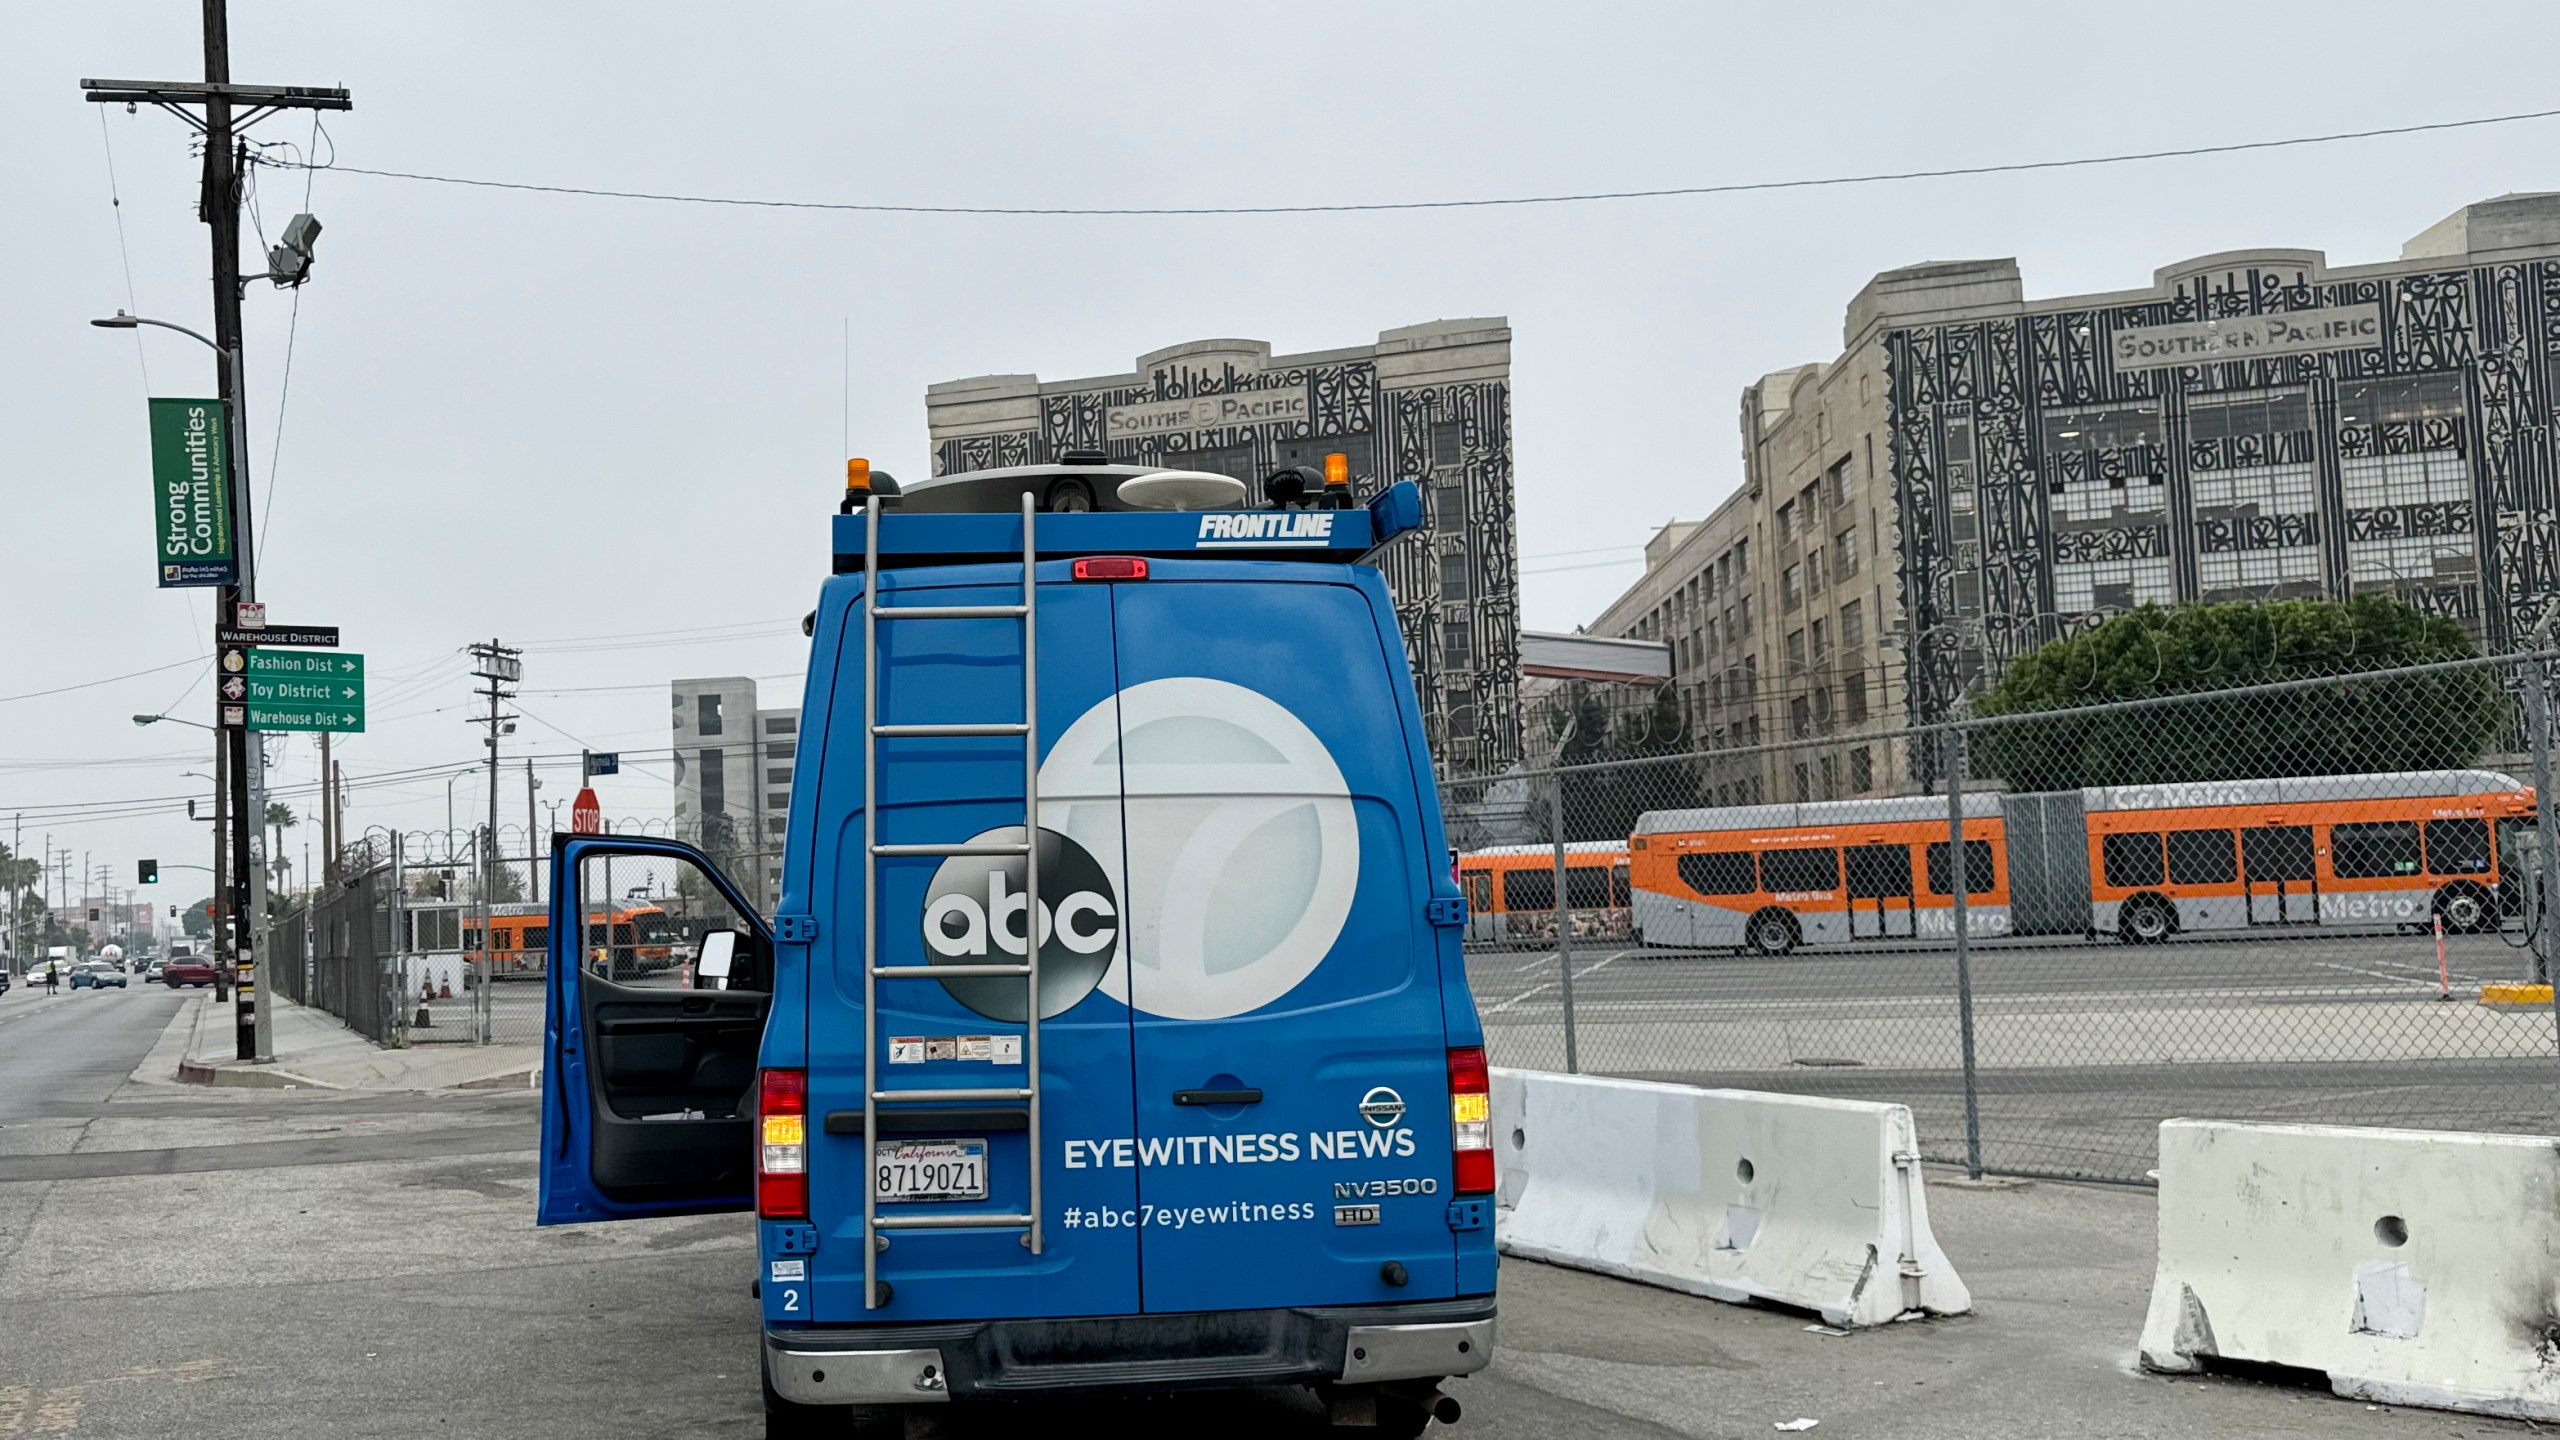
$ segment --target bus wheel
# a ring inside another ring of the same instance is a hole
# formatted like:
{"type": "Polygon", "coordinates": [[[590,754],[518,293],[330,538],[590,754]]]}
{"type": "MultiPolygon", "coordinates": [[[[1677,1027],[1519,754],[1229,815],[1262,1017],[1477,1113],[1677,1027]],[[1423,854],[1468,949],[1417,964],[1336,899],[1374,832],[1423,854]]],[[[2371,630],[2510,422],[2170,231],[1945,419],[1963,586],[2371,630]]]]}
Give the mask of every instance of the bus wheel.
{"type": "Polygon", "coordinates": [[[1786,956],[1797,945],[1799,937],[1794,920],[1787,911],[1772,909],[1762,911],[1753,918],[1748,931],[1749,946],[1759,954],[1772,957],[1786,956]]]}
{"type": "Polygon", "coordinates": [[[1068,478],[1055,482],[1049,489],[1046,499],[1046,509],[1058,513],[1081,513],[1094,511],[1095,507],[1093,491],[1084,479],[1068,478]]]}
{"type": "Polygon", "coordinates": [[[2174,929],[2173,914],[2159,897],[2144,895],[2126,902],[2119,921],[2119,937],[2127,943],[2138,944],[2158,943],[2167,939],[2174,929]]]}
{"type": "Polygon", "coordinates": [[[2455,933],[2476,933],[2493,927],[2496,911],[2494,903],[2485,891],[2473,884],[2456,884],[2439,891],[2435,901],[2434,912],[2441,919],[2446,930],[2455,933]]]}

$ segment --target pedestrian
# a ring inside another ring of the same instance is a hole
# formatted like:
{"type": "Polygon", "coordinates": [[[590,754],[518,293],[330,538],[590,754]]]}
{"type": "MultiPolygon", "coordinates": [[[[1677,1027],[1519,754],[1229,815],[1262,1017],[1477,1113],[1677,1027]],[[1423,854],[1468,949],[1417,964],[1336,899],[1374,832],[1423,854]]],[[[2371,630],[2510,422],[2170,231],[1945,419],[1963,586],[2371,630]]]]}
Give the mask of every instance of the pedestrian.
{"type": "Polygon", "coordinates": [[[48,961],[45,980],[48,994],[58,994],[59,978],[59,968],[56,962],[48,961]]]}

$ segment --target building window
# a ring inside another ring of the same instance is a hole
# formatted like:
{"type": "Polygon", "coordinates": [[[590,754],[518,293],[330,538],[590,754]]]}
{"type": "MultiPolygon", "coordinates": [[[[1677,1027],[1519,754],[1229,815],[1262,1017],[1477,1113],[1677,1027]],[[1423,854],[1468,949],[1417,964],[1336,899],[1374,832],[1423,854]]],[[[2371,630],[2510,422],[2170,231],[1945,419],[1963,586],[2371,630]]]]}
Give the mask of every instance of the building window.
{"type": "Polygon", "coordinates": [[[1250,489],[1256,480],[1253,447],[1249,443],[1233,445],[1197,448],[1166,459],[1179,463],[1180,468],[1225,475],[1245,482],[1250,489]]]}
{"type": "Polygon", "coordinates": [[[1462,552],[1442,556],[1440,566],[1440,594],[1443,601],[1462,602],[1472,598],[1469,556],[1462,552]]]}
{"type": "Polygon", "coordinates": [[[1836,506],[1846,507],[1852,498],[1856,481],[1851,457],[1843,457],[1831,469],[1832,492],[1836,506]]]}
{"type": "Polygon", "coordinates": [[[1803,567],[1799,564],[1791,564],[1782,571],[1782,596],[1784,607],[1791,611],[1801,607],[1804,597],[1803,567]]]}
{"type": "Polygon", "coordinates": [[[1809,802],[1812,798],[1809,769],[1806,764],[1800,762],[1793,765],[1792,770],[1796,802],[1809,802]]]}
{"type": "Polygon", "coordinates": [[[2310,428],[2308,396],[2301,392],[2254,396],[2221,403],[2190,404],[2189,439],[2203,441],[2304,431],[2310,428]]]}
{"type": "Polygon", "coordinates": [[[1780,506],[1776,512],[1775,519],[1778,542],[1783,545],[1792,543],[1795,530],[1795,503],[1791,501],[1780,506]]]}
{"type": "Polygon", "coordinates": [[[1801,628],[1790,631],[1786,636],[1785,647],[1787,658],[1793,667],[1801,669],[1807,661],[1806,632],[1801,628]]]}
{"type": "Polygon", "coordinates": [[[1856,545],[1859,532],[1854,524],[1837,533],[1834,551],[1834,571],[1837,578],[1845,579],[1858,573],[1860,560],[1856,545]]]}
{"type": "Polygon", "coordinates": [[[1849,755],[1849,780],[1852,793],[1866,793],[1874,788],[1873,764],[1870,750],[1864,746],[1851,751],[1849,755]]]}
{"type": "Polygon", "coordinates": [[[1839,613],[1839,629],[1840,643],[1844,649],[1856,650],[1864,646],[1865,632],[1862,601],[1852,600],[1843,604],[1839,613]]]}
{"type": "Polygon", "coordinates": [[[1471,636],[1467,626],[1460,623],[1447,623],[1442,626],[1442,653],[1444,665],[1451,669],[1466,669],[1472,666],[1471,636]]]}
{"type": "Polygon", "coordinates": [[[1789,701],[1790,737],[1800,739],[1809,736],[1813,730],[1813,722],[1810,698],[1799,696],[1789,701]]]}
{"type": "Polygon", "coordinates": [[[1837,769],[1835,757],[1824,754],[1819,761],[1821,798],[1827,800],[1837,797],[1837,769]]]}
{"type": "Polygon", "coordinates": [[[719,747],[708,747],[700,750],[696,757],[699,770],[699,790],[702,810],[705,815],[725,814],[727,808],[725,798],[725,751],[719,747]]]}
{"type": "Polygon", "coordinates": [[[2401,378],[2339,382],[2336,388],[2340,423],[2363,426],[2459,417],[2463,412],[2462,379],[2458,374],[2436,373],[2401,378]]]}
{"type": "Polygon", "coordinates": [[[790,735],[796,733],[797,716],[792,715],[766,717],[763,723],[764,731],[768,736],[777,735],[790,735]]]}
{"type": "Polygon", "coordinates": [[[1810,658],[1818,663],[1830,652],[1827,640],[1827,625],[1825,620],[1816,617],[1810,624],[1810,658]]]}
{"type": "Polygon", "coordinates": [[[1434,423],[1430,429],[1431,462],[1435,469],[1453,469],[1463,465],[1463,422],[1451,420],[1434,423]]]}
{"type": "MultiPolygon", "coordinates": [[[[2070,452],[2123,449],[2138,446],[2160,448],[2165,442],[2160,410],[2155,403],[2140,406],[2058,413],[2045,417],[2041,426],[2042,448],[2047,456],[2070,452]]],[[[1954,434],[1950,433],[1950,459],[1956,458],[1953,453],[1954,434]]],[[[1970,460],[1969,434],[1964,458],[1970,460]]]]}
{"type": "Polygon", "coordinates": [[[1809,551],[1805,558],[1806,586],[1809,594],[1820,595],[1824,586],[1824,551],[1818,547],[1809,551]]]}
{"type": "Polygon", "coordinates": [[[697,695],[697,734],[705,736],[722,734],[722,697],[715,693],[697,695]]]}
{"type": "Polygon", "coordinates": [[[779,761],[794,759],[796,754],[796,742],[772,742],[767,745],[767,759],[779,761]]]}
{"type": "Polygon", "coordinates": [[[1861,670],[1843,677],[1842,686],[1843,712],[1846,720],[1852,723],[1863,723],[1868,717],[1867,678],[1861,670]]]}
{"type": "Polygon", "coordinates": [[[787,766],[781,767],[769,767],[766,771],[766,781],[768,785],[787,786],[792,778],[792,768],[787,766]]]}
{"type": "Polygon", "coordinates": [[[1465,488],[1461,481],[1444,480],[1433,486],[1433,523],[1435,527],[1448,530],[1464,529],[1466,515],[1465,488]]]}

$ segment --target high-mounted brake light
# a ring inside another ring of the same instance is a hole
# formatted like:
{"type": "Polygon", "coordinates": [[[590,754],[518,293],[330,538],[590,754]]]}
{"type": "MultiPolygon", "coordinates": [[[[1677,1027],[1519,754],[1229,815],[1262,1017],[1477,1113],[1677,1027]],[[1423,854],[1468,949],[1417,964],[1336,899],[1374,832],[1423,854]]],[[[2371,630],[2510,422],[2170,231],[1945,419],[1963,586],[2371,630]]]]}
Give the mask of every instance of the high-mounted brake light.
{"type": "Polygon", "coordinates": [[[1495,1161],[1491,1135],[1489,1081],[1486,1053],[1481,1047],[1450,1048],[1447,1053],[1453,1136],[1454,1192],[1459,1195],[1488,1194],[1496,1189],[1495,1161]]]}
{"type": "Polygon", "coordinates": [[[1148,560],[1138,557],[1088,557],[1075,560],[1072,566],[1072,578],[1079,581],[1146,580],[1149,574],[1148,560]]]}
{"type": "Polygon", "coordinates": [[[804,1069],[766,1069],[760,1072],[758,1110],[757,1213],[761,1218],[798,1220],[808,1217],[807,1110],[807,1079],[804,1069]]]}

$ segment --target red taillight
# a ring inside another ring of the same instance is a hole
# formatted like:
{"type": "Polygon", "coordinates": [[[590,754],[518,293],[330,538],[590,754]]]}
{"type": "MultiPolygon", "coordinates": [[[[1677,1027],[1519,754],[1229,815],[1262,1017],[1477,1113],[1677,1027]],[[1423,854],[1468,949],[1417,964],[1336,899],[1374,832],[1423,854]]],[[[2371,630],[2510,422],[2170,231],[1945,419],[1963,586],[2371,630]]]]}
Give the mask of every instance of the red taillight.
{"type": "Polygon", "coordinates": [[[1078,581],[1146,580],[1149,574],[1148,562],[1145,558],[1103,556],[1079,558],[1072,563],[1072,577],[1078,581]]]}
{"type": "Polygon", "coordinates": [[[1494,1153],[1491,1138],[1489,1075],[1485,1051],[1479,1047],[1451,1048],[1447,1054],[1453,1138],[1454,1192],[1460,1195],[1492,1193],[1496,1188],[1494,1153]]]}
{"type": "Polygon", "coordinates": [[[808,1215],[807,1081],[805,1071],[797,1069],[767,1069],[760,1072],[757,1124],[757,1214],[764,1219],[805,1219],[808,1215]]]}

